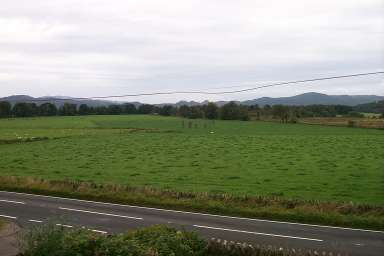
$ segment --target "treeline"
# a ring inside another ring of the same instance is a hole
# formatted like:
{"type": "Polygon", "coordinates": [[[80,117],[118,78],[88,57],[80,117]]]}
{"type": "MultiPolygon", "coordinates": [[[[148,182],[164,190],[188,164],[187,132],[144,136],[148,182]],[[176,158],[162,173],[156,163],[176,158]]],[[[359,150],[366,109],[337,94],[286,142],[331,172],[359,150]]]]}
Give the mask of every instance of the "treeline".
{"type": "Polygon", "coordinates": [[[340,116],[363,117],[360,112],[368,112],[375,109],[375,113],[380,112],[384,118],[384,102],[380,102],[355,106],[356,107],[341,105],[312,105],[304,106],[266,105],[262,107],[256,105],[248,106],[242,105],[232,102],[219,106],[214,103],[210,103],[203,105],[190,106],[184,105],[180,106],[168,105],[161,106],[148,104],[142,104],[138,106],[130,103],[92,107],[85,104],[78,105],[69,103],[64,103],[60,108],[51,103],[44,103],[40,105],[25,102],[13,104],[4,101],[0,103],[0,118],[15,117],[56,116],[95,115],[110,115],[133,114],[156,114],[166,116],[177,116],[194,119],[200,118],[211,119],[234,120],[247,120],[254,119],[259,120],[274,119],[278,119],[283,122],[295,122],[298,118],[313,117],[331,117],[340,116]]]}
{"type": "Polygon", "coordinates": [[[248,107],[237,104],[233,102],[230,102],[220,107],[213,103],[209,103],[201,106],[185,106],[178,107],[171,105],[158,106],[149,104],[142,104],[137,107],[133,104],[129,103],[104,106],[91,107],[85,104],[78,105],[69,103],[64,103],[62,107],[57,108],[53,103],[44,103],[40,105],[33,103],[17,103],[13,106],[8,102],[0,102],[0,118],[15,117],[53,116],[64,116],[87,115],[110,115],[133,114],[157,114],[165,116],[179,116],[187,118],[202,118],[213,119],[236,120],[249,120],[248,107]]]}
{"type": "Polygon", "coordinates": [[[270,119],[279,119],[283,122],[296,122],[297,119],[308,117],[332,117],[341,116],[360,117],[364,117],[364,115],[357,111],[355,107],[343,105],[319,105],[297,106],[275,105],[272,106],[268,105],[261,107],[254,105],[249,107],[249,111],[253,119],[261,120],[270,119]]]}

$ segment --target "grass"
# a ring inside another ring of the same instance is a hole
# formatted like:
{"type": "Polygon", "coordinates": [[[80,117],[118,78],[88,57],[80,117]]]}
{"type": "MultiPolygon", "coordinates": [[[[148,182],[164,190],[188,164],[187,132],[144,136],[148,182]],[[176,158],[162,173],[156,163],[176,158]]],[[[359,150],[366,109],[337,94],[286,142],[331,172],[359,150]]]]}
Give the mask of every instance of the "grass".
{"type": "Polygon", "coordinates": [[[285,124],[262,122],[184,120],[184,129],[181,119],[172,117],[148,116],[103,116],[6,119],[0,120],[0,141],[9,143],[0,143],[0,175],[9,176],[39,177],[54,180],[62,180],[66,179],[125,185],[137,187],[146,186],[181,191],[202,192],[257,196],[277,196],[296,199],[360,203],[380,205],[384,205],[384,131],[341,127],[330,127],[299,124],[285,124]],[[47,138],[47,139],[25,140],[32,137],[47,138]],[[188,122],[194,122],[189,129],[188,122]]]}

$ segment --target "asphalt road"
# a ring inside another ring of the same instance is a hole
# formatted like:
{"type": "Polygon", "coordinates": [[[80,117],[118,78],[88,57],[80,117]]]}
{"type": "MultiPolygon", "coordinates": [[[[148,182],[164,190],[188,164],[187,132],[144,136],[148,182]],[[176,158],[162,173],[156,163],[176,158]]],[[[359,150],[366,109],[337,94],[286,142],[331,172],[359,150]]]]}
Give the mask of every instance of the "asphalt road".
{"type": "Polygon", "coordinates": [[[68,228],[75,227],[83,227],[101,233],[115,233],[156,224],[166,224],[178,227],[182,226],[189,230],[194,230],[208,238],[217,238],[229,241],[276,246],[286,248],[297,248],[331,252],[346,255],[384,255],[384,232],[358,229],[354,229],[294,223],[242,218],[195,213],[116,204],[104,203],[72,199],[0,191],[0,217],[14,220],[23,225],[38,225],[49,220],[54,221],[58,225],[63,225],[68,228]]]}

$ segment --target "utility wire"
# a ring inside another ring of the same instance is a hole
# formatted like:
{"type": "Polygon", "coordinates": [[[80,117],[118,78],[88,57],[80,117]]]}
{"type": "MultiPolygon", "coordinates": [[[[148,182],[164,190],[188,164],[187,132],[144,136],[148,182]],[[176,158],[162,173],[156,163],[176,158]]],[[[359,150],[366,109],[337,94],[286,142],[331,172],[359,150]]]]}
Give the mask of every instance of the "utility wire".
{"type": "Polygon", "coordinates": [[[273,83],[260,86],[242,89],[237,90],[223,91],[214,92],[204,91],[175,91],[163,92],[141,93],[133,94],[117,95],[101,96],[87,97],[65,98],[48,98],[31,100],[34,102],[40,101],[61,100],[65,101],[72,100],[91,100],[100,99],[119,98],[130,97],[147,96],[164,95],[187,94],[215,95],[231,94],[244,92],[257,90],[259,89],[277,86],[284,85],[304,83],[309,82],[329,80],[340,79],[352,77],[368,76],[373,75],[384,74],[384,71],[379,71],[377,72],[361,73],[345,75],[316,78],[301,80],[292,81],[280,82],[273,83]]]}

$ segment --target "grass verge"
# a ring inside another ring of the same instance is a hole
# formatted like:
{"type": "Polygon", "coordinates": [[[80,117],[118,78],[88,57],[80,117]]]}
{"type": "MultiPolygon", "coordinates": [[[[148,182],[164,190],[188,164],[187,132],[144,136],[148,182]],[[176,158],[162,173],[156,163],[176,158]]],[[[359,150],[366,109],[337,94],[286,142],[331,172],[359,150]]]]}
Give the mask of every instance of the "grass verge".
{"type": "Polygon", "coordinates": [[[266,219],[273,220],[298,222],[305,223],[380,230],[384,230],[384,206],[347,203],[313,201],[279,198],[281,197],[264,197],[236,196],[228,194],[218,194],[183,192],[158,189],[150,187],[132,187],[114,184],[102,184],[87,182],[63,180],[59,181],[28,177],[0,176],[0,190],[22,192],[98,201],[136,205],[188,211],[195,211],[214,214],[266,219]]]}

